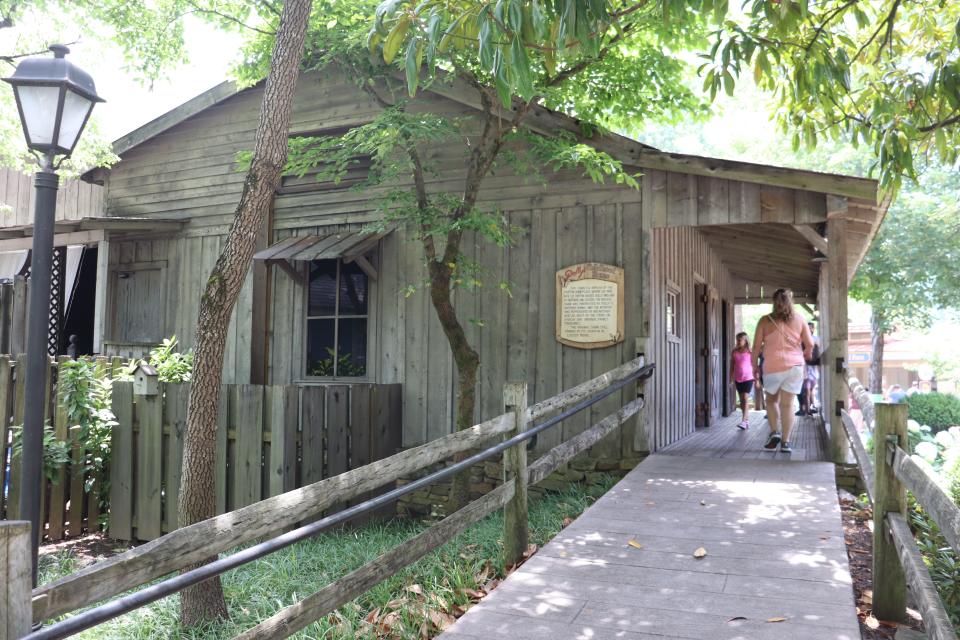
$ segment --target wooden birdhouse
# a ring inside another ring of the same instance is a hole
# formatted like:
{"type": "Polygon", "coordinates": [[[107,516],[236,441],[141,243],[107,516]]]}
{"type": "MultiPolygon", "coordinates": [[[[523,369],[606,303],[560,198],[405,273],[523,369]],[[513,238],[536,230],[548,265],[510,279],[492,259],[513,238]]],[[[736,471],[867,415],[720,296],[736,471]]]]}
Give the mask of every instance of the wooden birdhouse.
{"type": "Polygon", "coordinates": [[[154,367],[146,363],[142,363],[134,370],[133,377],[133,389],[135,395],[151,396],[159,394],[159,386],[158,373],[154,367]]]}

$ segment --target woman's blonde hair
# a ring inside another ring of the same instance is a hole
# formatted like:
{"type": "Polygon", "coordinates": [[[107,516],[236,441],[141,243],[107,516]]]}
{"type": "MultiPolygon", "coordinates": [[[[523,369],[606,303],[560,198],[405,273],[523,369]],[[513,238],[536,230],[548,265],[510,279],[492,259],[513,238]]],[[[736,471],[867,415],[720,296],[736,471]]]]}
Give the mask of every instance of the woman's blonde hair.
{"type": "Polygon", "coordinates": [[[793,293],[790,289],[780,288],[775,291],[773,295],[773,309],[772,314],[773,318],[786,322],[792,320],[794,314],[793,301],[793,293]]]}

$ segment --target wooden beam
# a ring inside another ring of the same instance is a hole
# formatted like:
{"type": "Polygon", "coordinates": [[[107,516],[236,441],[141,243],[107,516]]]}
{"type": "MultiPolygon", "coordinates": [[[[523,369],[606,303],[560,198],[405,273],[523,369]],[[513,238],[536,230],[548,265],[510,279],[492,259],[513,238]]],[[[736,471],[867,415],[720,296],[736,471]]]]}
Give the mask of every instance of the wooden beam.
{"type": "MultiPolygon", "coordinates": [[[[270,315],[271,282],[269,266],[264,260],[252,260],[252,294],[250,356],[250,384],[262,385],[267,383],[268,369],[269,335],[268,327],[270,315]]],[[[267,212],[267,219],[258,231],[255,243],[255,252],[265,249],[273,239],[274,225],[274,213],[273,200],[267,212]]]]}
{"type": "Polygon", "coordinates": [[[369,278],[375,281],[378,279],[378,272],[365,256],[361,255],[353,258],[353,261],[367,274],[369,278]]]}
{"type": "Polygon", "coordinates": [[[296,282],[299,284],[304,284],[304,277],[296,267],[295,265],[284,259],[280,259],[276,260],[269,260],[265,262],[278,266],[296,282]]]}
{"type": "MultiPolygon", "coordinates": [[[[56,234],[54,240],[56,246],[78,245],[81,244],[86,245],[99,242],[104,239],[106,233],[102,230],[90,230],[56,234]]],[[[20,237],[13,239],[0,239],[0,251],[4,252],[31,249],[33,240],[32,236],[20,237]]]]}
{"type": "Polygon", "coordinates": [[[828,241],[825,239],[811,227],[806,225],[794,225],[793,228],[812,244],[816,249],[826,256],[828,252],[828,241]]]}
{"type": "Polygon", "coordinates": [[[0,522],[0,589],[0,637],[13,639],[25,637],[31,630],[30,604],[29,599],[31,576],[30,535],[30,522],[9,520],[0,522]]]}
{"type": "Polygon", "coordinates": [[[846,215],[848,206],[848,198],[836,195],[828,194],[826,198],[827,211],[826,212],[828,218],[846,215]]]}
{"type": "Polygon", "coordinates": [[[847,445],[840,422],[841,412],[847,405],[848,388],[843,373],[845,369],[848,343],[848,310],[847,306],[848,290],[846,220],[838,217],[828,220],[828,262],[826,266],[828,273],[828,286],[829,360],[824,363],[824,368],[829,375],[828,403],[824,415],[831,425],[831,456],[834,463],[841,463],[845,461],[847,445]]]}
{"type": "Polygon", "coordinates": [[[93,352],[97,354],[103,354],[103,342],[106,336],[109,286],[109,259],[110,241],[105,237],[97,243],[97,260],[96,265],[93,337],[93,352]]]}
{"type": "Polygon", "coordinates": [[[903,404],[879,403],[875,406],[876,412],[876,426],[874,432],[874,460],[875,482],[873,496],[873,519],[874,523],[872,572],[873,594],[872,612],[880,620],[901,621],[905,619],[907,586],[903,568],[896,547],[886,533],[885,519],[888,513],[904,515],[907,511],[907,501],[906,490],[896,477],[888,461],[886,442],[889,437],[895,438],[899,448],[909,447],[907,440],[907,406],[903,404]]]}

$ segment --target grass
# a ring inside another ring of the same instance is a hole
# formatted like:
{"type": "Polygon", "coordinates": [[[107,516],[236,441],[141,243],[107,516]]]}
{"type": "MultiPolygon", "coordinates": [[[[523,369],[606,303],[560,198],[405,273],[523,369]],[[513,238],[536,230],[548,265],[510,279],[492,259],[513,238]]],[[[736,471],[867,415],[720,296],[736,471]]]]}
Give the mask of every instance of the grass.
{"type": "MultiPolygon", "coordinates": [[[[230,620],[186,631],[179,626],[179,596],[167,598],[80,634],[77,638],[155,640],[171,638],[212,640],[232,637],[367,562],[425,529],[429,523],[399,519],[331,532],[300,543],[223,575],[223,584],[231,616],[230,620]]],[[[355,640],[359,638],[418,639],[433,635],[451,614],[470,606],[473,590],[480,590],[488,580],[502,578],[502,514],[497,511],[439,549],[293,637],[314,640],[355,640]]],[[[562,530],[564,518],[577,516],[616,481],[608,476],[601,485],[571,484],[566,491],[549,493],[530,500],[530,542],[541,545],[562,530]]],[[[75,562],[66,553],[47,556],[41,568],[41,582],[46,582],[76,570],[75,562]]]]}

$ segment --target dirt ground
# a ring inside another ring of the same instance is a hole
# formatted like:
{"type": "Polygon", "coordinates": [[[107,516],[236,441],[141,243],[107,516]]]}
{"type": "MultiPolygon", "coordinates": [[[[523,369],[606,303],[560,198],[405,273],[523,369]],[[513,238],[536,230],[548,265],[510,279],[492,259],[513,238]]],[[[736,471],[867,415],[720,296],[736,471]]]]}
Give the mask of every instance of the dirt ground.
{"type": "Polygon", "coordinates": [[[899,623],[877,620],[872,614],[872,556],[873,516],[871,507],[859,502],[846,492],[842,490],[839,495],[843,521],[843,526],[859,619],[862,640],[893,640],[899,627],[907,627],[922,632],[922,624],[920,615],[916,610],[908,608],[908,621],[899,623]]]}
{"type": "Polygon", "coordinates": [[[100,533],[86,534],[81,537],[53,543],[44,543],[39,550],[40,557],[65,553],[70,553],[77,564],[77,569],[82,568],[98,560],[118,554],[133,547],[130,543],[112,540],[100,533]]]}

